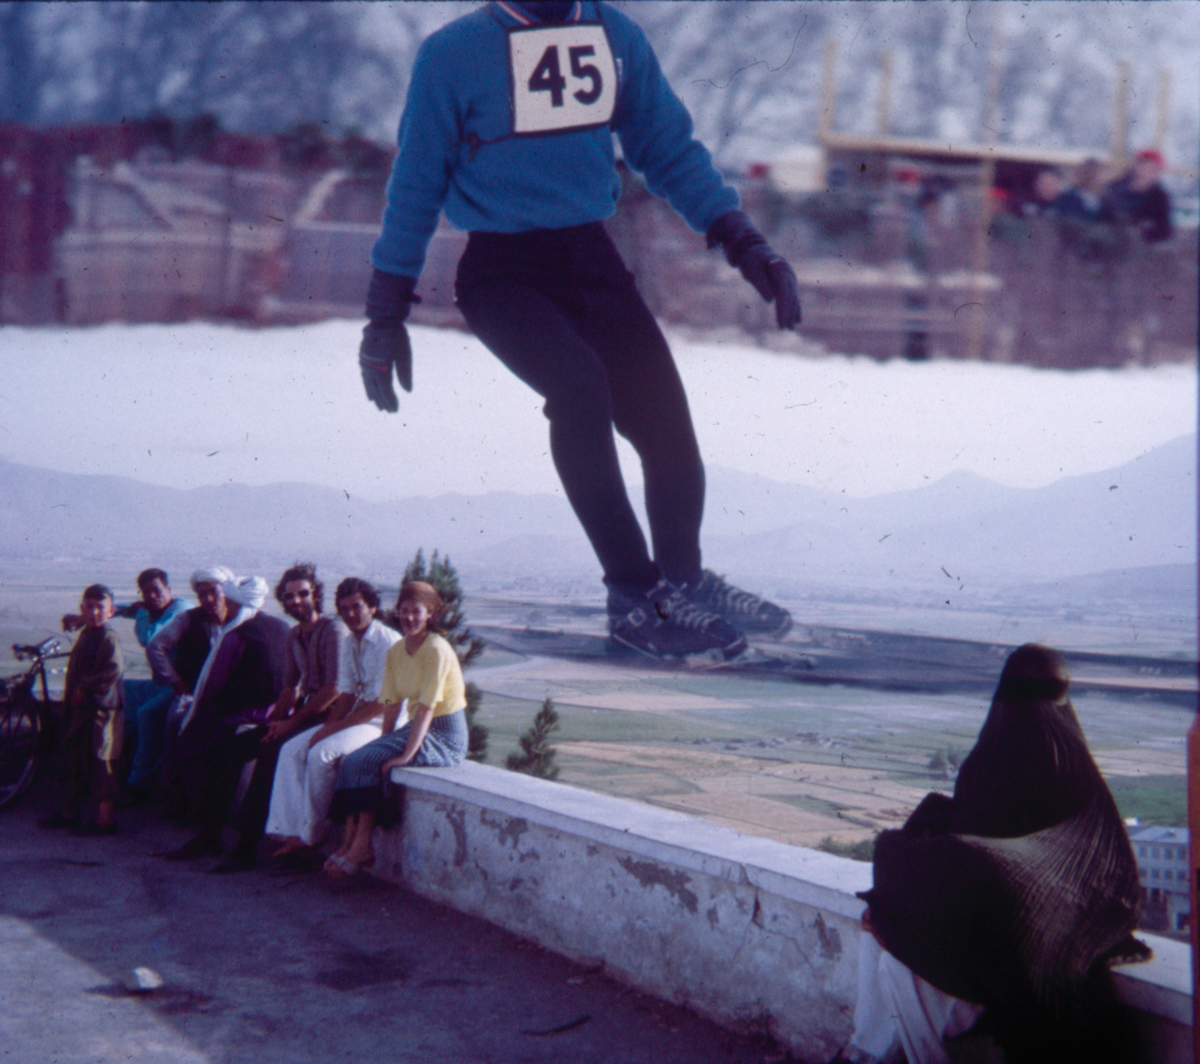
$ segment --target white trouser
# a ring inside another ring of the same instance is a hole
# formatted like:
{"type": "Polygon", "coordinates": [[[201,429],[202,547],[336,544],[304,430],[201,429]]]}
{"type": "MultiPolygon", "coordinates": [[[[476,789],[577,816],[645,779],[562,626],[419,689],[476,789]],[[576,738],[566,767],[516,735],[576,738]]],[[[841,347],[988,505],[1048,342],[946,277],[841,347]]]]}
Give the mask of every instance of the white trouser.
{"type": "Polygon", "coordinates": [[[377,720],[344,728],[311,747],[309,743],[318,728],[311,728],[290,739],[281,747],[272,791],[266,833],[275,836],[296,836],[309,846],[319,845],[330,827],[326,817],[333,796],[339,763],[343,757],[382,736],[382,720],[377,720]]]}
{"type": "Polygon", "coordinates": [[[854,1017],[854,1035],[844,1055],[851,1060],[869,1064],[898,1062],[901,1052],[910,1064],[951,1064],[943,1039],[964,1033],[980,1017],[982,1007],[951,996],[937,989],[883,949],[872,935],[864,930],[861,936],[857,1000],[854,1017]]]}

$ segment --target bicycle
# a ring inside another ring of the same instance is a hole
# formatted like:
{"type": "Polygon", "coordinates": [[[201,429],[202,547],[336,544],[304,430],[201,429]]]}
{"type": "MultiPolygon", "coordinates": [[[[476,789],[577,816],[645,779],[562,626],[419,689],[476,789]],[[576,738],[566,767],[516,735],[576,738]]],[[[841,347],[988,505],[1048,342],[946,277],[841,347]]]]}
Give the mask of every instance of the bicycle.
{"type": "Polygon", "coordinates": [[[51,699],[47,677],[48,661],[68,656],[69,651],[62,651],[59,637],[51,637],[36,645],[13,644],[12,649],[17,661],[31,662],[23,673],[0,679],[0,808],[12,802],[33,782],[41,759],[53,749],[56,730],[56,707],[61,708],[61,704],[51,699]]]}

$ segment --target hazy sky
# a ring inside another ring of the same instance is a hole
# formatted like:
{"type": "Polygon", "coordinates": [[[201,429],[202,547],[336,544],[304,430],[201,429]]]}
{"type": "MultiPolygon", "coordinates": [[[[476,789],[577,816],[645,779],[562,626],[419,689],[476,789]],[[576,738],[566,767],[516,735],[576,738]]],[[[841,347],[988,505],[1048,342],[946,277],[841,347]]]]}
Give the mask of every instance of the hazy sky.
{"type": "MultiPolygon", "coordinates": [[[[413,328],[415,393],[401,396],[400,415],[384,415],[367,402],[355,363],[360,324],[332,320],[312,327],[251,330],[202,323],[62,329],[0,328],[0,458],[68,472],[115,474],[182,488],[219,483],[313,482],[374,499],[493,490],[560,492],[548,454],[547,427],[538,397],[504,369],[473,337],[454,331],[413,328]]],[[[706,462],[775,479],[863,496],[922,486],[955,470],[968,470],[1009,486],[1038,486],[1066,476],[1115,467],[1170,439],[1195,431],[1197,392],[1194,366],[1064,372],[998,364],[936,361],[926,363],[772,354],[751,347],[674,342],[706,462]]],[[[624,449],[628,477],[641,479],[630,449],[624,449]]]]}

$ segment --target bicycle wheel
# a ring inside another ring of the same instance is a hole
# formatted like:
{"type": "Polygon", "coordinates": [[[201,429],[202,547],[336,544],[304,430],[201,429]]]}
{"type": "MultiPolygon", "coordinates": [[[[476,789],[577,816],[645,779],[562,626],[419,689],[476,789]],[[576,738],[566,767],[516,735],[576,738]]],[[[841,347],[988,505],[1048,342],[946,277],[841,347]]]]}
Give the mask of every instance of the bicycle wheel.
{"type": "Polygon", "coordinates": [[[28,702],[9,700],[0,705],[0,807],[7,805],[18,797],[33,780],[38,763],[38,740],[41,727],[41,721],[36,707],[28,702]]]}

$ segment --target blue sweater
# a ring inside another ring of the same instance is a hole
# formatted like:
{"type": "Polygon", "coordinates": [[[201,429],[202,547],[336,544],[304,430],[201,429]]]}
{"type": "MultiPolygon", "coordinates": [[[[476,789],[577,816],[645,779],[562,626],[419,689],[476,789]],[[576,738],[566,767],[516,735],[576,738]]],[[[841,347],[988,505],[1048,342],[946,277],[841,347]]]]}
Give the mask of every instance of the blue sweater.
{"type": "Polygon", "coordinates": [[[601,2],[575,4],[576,21],[542,24],[510,4],[496,2],[450,23],[424,41],[415,61],[399,134],[399,150],[389,182],[382,232],[372,251],[372,265],[386,273],[418,278],[441,210],[455,227],[472,231],[510,233],[575,226],[611,217],[620,192],[611,133],[619,136],[626,162],[698,232],[705,232],[719,216],[738,207],[738,197],[716,170],[709,153],[694,137],[690,115],[668,84],[641,29],[627,17],[601,2]]]}
{"type": "Polygon", "coordinates": [[[185,599],[174,597],[171,602],[156,619],[152,619],[148,610],[143,607],[137,610],[134,616],[135,624],[135,635],[139,644],[143,647],[147,646],[151,639],[177,616],[190,608],[190,602],[185,599]]]}

